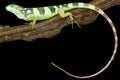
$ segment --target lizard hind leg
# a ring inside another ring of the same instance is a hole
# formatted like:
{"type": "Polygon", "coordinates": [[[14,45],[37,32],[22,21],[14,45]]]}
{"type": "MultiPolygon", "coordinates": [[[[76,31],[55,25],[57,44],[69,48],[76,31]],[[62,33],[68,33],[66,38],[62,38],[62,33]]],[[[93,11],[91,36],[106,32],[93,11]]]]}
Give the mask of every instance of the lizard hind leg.
{"type": "Polygon", "coordinates": [[[78,27],[80,27],[81,29],[81,27],[77,21],[76,20],[75,21],[73,17],[77,17],[70,12],[64,12],[64,10],[62,9],[59,10],[60,17],[64,18],[67,17],[68,17],[70,23],[72,24],[72,29],[73,27],[73,23],[76,23],[78,27]]]}

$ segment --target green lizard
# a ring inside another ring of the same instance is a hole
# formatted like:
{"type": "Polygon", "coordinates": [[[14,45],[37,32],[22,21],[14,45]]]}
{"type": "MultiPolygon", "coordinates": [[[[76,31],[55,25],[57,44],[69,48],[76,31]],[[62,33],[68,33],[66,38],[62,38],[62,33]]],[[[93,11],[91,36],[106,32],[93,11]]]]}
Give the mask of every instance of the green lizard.
{"type": "Polygon", "coordinates": [[[77,8],[84,8],[92,10],[98,12],[100,14],[107,20],[111,27],[114,35],[115,42],[114,46],[114,50],[112,56],[106,65],[101,69],[97,72],[93,74],[85,76],[82,76],[74,75],[68,72],[57,65],[55,63],[51,62],[51,64],[62,71],[68,75],[72,77],[81,79],[82,78],[88,78],[93,77],[99,74],[105,70],[110,64],[113,60],[115,56],[117,49],[118,45],[118,41],[117,32],[113,23],[109,17],[108,18],[107,14],[104,13],[103,10],[102,10],[94,5],[86,3],[78,2],[74,3],[71,3],[59,5],[51,6],[42,7],[32,8],[24,8],[24,7],[13,4],[11,4],[7,6],[6,5],[6,10],[13,13],[14,14],[20,19],[22,19],[26,21],[30,21],[33,27],[36,23],[36,21],[49,19],[59,14],[61,18],[69,17],[70,22],[73,24],[74,22],[78,24],[79,27],[79,24],[75,21],[71,12],[66,12],[66,11],[77,8]]]}

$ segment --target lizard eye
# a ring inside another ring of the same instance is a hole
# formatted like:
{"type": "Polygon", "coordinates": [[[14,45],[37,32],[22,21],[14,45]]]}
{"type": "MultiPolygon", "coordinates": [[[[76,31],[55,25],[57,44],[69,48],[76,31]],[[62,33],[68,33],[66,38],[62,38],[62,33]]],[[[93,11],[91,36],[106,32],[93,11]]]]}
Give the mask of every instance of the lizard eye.
{"type": "Polygon", "coordinates": [[[11,7],[14,7],[14,5],[11,5],[11,7]]]}

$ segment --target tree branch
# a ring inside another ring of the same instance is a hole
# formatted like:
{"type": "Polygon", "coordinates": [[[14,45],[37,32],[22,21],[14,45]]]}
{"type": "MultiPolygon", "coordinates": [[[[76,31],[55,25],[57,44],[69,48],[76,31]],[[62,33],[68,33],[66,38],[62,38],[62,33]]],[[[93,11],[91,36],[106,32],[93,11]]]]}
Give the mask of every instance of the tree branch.
{"type": "MultiPolygon", "coordinates": [[[[68,18],[64,18],[64,19],[59,17],[59,16],[60,15],[56,16],[50,19],[43,21],[38,22],[35,26],[33,30],[32,30],[31,26],[27,24],[23,25],[14,26],[10,27],[11,26],[6,26],[0,25],[0,43],[5,42],[17,40],[19,40],[32,41],[38,38],[51,38],[55,36],[61,32],[61,29],[70,24],[68,20],[66,19],[68,18]]],[[[95,21],[98,16],[98,13],[94,12],[94,11],[86,9],[73,9],[75,10],[70,10],[75,16],[80,17],[75,19],[79,24],[84,25],[89,24],[94,21],[95,21]]],[[[94,0],[90,2],[90,3],[95,5],[103,10],[105,10],[117,5],[120,5],[120,0],[94,0]]]]}

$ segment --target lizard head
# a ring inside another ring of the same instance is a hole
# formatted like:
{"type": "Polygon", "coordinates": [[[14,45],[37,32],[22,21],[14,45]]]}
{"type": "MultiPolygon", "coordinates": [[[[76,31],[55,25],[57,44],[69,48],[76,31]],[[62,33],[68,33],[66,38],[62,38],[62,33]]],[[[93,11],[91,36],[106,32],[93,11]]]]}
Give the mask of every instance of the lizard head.
{"type": "Polygon", "coordinates": [[[9,4],[11,5],[6,6],[6,10],[12,13],[18,17],[20,19],[24,19],[25,16],[24,15],[21,11],[25,9],[24,8],[20,6],[13,4],[9,4]]]}

